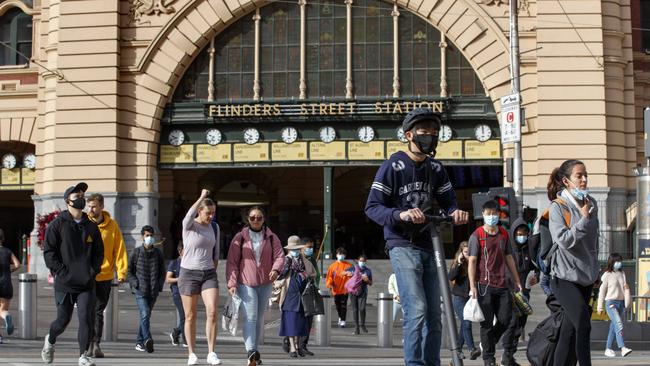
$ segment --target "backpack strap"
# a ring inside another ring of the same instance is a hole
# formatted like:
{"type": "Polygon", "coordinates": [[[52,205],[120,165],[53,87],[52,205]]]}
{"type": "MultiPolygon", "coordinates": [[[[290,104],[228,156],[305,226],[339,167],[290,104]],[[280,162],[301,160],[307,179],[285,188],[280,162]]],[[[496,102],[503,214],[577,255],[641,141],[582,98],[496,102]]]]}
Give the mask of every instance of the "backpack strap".
{"type": "MultiPolygon", "coordinates": [[[[556,203],[562,208],[563,212],[564,220],[567,227],[571,227],[571,214],[567,206],[567,202],[563,199],[558,197],[552,201],[556,203]]],[[[547,208],[544,213],[546,214],[546,218],[548,219],[549,215],[549,209],[547,208]]]]}

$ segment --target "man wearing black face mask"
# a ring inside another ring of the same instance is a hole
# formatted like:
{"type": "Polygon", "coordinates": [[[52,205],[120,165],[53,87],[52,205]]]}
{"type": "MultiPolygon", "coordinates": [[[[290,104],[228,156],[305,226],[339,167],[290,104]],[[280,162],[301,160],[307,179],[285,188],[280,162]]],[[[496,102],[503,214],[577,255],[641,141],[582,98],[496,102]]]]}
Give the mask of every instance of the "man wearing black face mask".
{"type": "Polygon", "coordinates": [[[428,230],[422,231],[425,220],[424,212],[430,213],[432,199],[436,199],[440,206],[452,217],[455,224],[465,224],[468,219],[468,213],[458,209],[454,191],[443,165],[434,159],[441,122],[440,117],[429,109],[417,108],[410,112],[404,119],[402,127],[408,142],[408,149],[394,154],[382,164],[375,176],[365,209],[366,215],[375,222],[383,226],[386,245],[396,277],[404,313],[404,353],[405,365],[440,365],[441,327],[440,293],[431,239],[428,230]]]}
{"type": "Polygon", "coordinates": [[[43,361],[52,364],[54,356],[54,346],[58,336],[64,332],[71,318],[76,302],[79,325],[78,333],[79,355],[78,366],[95,366],[94,359],[88,356],[87,352],[90,341],[90,333],[95,297],[95,277],[100,270],[104,255],[103,242],[97,224],[88,219],[87,215],[82,211],[85,206],[84,194],[88,187],[86,183],[82,182],[70,187],[65,192],[63,198],[67,205],[67,210],[61,212],[59,216],[47,226],[44,244],[44,257],[46,265],[55,276],[54,285],[57,318],[52,322],[48,333],[45,337],[44,346],[41,353],[43,361]]]}

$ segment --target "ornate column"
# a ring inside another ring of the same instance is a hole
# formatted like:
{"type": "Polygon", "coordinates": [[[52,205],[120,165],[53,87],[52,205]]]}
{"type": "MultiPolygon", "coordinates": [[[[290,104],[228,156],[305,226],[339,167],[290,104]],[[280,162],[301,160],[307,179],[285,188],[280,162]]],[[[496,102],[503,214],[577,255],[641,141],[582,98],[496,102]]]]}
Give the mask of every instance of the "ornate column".
{"type": "Polygon", "coordinates": [[[353,99],[353,85],[352,50],[352,6],[353,0],[345,0],[346,8],[347,12],[346,17],[347,26],[346,33],[346,54],[347,60],[346,89],[346,99],[353,99]]]}
{"type": "Polygon", "coordinates": [[[393,55],[394,59],[393,86],[393,98],[399,98],[400,96],[399,68],[399,15],[400,15],[397,4],[395,3],[391,14],[393,18],[393,40],[394,44],[393,55]]]}
{"type": "Polygon", "coordinates": [[[300,7],[300,72],[299,99],[306,99],[307,95],[306,93],[307,89],[306,78],[306,14],[306,0],[299,0],[298,3],[300,7]]]}
{"type": "Polygon", "coordinates": [[[441,39],[439,43],[441,60],[440,61],[441,68],[440,97],[444,98],[448,97],[448,92],[447,88],[448,86],[447,82],[446,69],[446,50],[447,46],[446,39],[446,33],[441,31],[441,39]]]}
{"type": "Polygon", "coordinates": [[[255,33],[254,60],[254,74],[253,99],[257,101],[260,100],[260,66],[259,62],[260,50],[260,23],[261,17],[259,8],[257,8],[253,17],[255,24],[255,33]]]}
{"type": "Polygon", "coordinates": [[[214,101],[214,93],[215,89],[214,84],[214,63],[215,59],[214,36],[210,42],[210,47],[208,50],[209,60],[209,64],[208,87],[208,101],[214,101]]]}

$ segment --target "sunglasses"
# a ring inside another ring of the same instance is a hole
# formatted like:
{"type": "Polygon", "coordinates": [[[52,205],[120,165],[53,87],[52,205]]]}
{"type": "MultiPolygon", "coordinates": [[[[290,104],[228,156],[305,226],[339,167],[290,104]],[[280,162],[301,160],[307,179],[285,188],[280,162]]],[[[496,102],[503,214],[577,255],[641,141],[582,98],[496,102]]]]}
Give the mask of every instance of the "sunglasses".
{"type": "Polygon", "coordinates": [[[252,221],[261,221],[265,218],[262,216],[249,216],[249,220],[252,221]]]}

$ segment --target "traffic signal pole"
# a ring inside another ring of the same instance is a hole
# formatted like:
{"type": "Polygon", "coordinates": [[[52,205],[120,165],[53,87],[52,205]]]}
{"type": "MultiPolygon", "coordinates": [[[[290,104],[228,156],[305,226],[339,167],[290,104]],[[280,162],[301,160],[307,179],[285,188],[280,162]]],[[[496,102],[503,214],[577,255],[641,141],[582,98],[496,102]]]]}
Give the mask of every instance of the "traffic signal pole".
{"type": "MultiPolygon", "coordinates": [[[[510,58],[511,94],[520,94],[520,64],[518,28],[518,0],[510,0],[509,18],[510,20],[510,58]]],[[[514,142],[513,177],[513,187],[516,199],[517,215],[519,218],[523,213],[523,172],[522,151],[521,140],[514,142]]],[[[521,108],[517,112],[521,117],[521,108]]]]}

